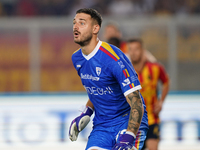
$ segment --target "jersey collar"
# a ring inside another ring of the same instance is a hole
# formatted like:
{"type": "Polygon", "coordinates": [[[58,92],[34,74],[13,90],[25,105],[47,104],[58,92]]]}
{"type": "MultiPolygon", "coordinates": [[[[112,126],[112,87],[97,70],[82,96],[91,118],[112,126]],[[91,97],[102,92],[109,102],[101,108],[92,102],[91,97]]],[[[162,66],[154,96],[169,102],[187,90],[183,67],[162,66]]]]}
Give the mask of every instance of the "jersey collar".
{"type": "Polygon", "coordinates": [[[93,51],[88,55],[86,55],[82,53],[83,57],[87,60],[91,59],[97,52],[102,43],[103,42],[99,40],[99,41],[93,51]]]}

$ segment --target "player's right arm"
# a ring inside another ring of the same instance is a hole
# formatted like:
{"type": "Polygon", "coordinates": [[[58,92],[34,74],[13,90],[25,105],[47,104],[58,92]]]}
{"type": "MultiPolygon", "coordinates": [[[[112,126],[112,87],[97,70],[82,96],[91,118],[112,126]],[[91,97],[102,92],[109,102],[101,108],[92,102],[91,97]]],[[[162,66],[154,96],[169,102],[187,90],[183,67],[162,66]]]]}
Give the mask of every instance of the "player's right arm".
{"type": "Polygon", "coordinates": [[[76,141],[78,137],[79,132],[83,130],[86,127],[90,120],[90,118],[93,113],[94,107],[91,101],[89,99],[88,102],[86,104],[85,110],[83,111],[81,115],[75,118],[71,123],[69,130],[69,137],[71,141],[76,141]]]}

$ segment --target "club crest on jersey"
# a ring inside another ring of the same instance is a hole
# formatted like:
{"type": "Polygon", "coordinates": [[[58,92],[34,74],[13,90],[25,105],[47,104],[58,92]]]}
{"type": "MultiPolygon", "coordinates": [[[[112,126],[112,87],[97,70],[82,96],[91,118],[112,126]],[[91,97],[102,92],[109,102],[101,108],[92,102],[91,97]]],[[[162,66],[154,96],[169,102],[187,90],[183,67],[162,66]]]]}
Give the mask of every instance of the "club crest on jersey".
{"type": "Polygon", "coordinates": [[[100,67],[96,67],[96,72],[98,76],[101,74],[101,68],[100,67]]]}
{"type": "Polygon", "coordinates": [[[77,67],[78,68],[80,68],[82,66],[78,64],[77,67]]]}

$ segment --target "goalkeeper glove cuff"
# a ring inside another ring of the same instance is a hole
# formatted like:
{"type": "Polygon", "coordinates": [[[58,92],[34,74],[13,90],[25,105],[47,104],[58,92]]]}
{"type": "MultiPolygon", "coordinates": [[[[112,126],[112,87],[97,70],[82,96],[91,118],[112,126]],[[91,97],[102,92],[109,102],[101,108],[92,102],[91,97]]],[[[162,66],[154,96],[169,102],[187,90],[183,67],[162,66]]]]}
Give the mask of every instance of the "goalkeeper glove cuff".
{"type": "Polygon", "coordinates": [[[134,133],[129,131],[125,131],[127,132],[125,134],[121,134],[119,137],[119,141],[122,142],[126,142],[133,143],[133,142],[136,137],[134,133]]]}
{"type": "Polygon", "coordinates": [[[136,138],[135,134],[129,131],[126,131],[126,133],[122,134],[119,135],[119,139],[118,143],[116,143],[114,147],[113,146],[112,150],[132,150],[133,146],[134,148],[133,143],[135,138],[136,138]]]}

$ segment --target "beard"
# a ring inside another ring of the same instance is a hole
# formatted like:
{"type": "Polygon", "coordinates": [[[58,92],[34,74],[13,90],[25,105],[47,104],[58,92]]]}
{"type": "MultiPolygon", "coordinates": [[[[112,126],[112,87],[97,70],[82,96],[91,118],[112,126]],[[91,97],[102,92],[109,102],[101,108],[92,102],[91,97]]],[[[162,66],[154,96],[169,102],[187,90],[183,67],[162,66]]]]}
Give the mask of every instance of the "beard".
{"type": "Polygon", "coordinates": [[[132,59],[132,62],[133,64],[137,64],[141,62],[142,60],[142,56],[141,56],[136,60],[132,59]]]}
{"type": "Polygon", "coordinates": [[[78,40],[74,39],[74,42],[78,44],[82,47],[88,45],[88,42],[89,44],[92,38],[92,33],[88,33],[88,34],[84,36],[82,40],[78,40]]]}

